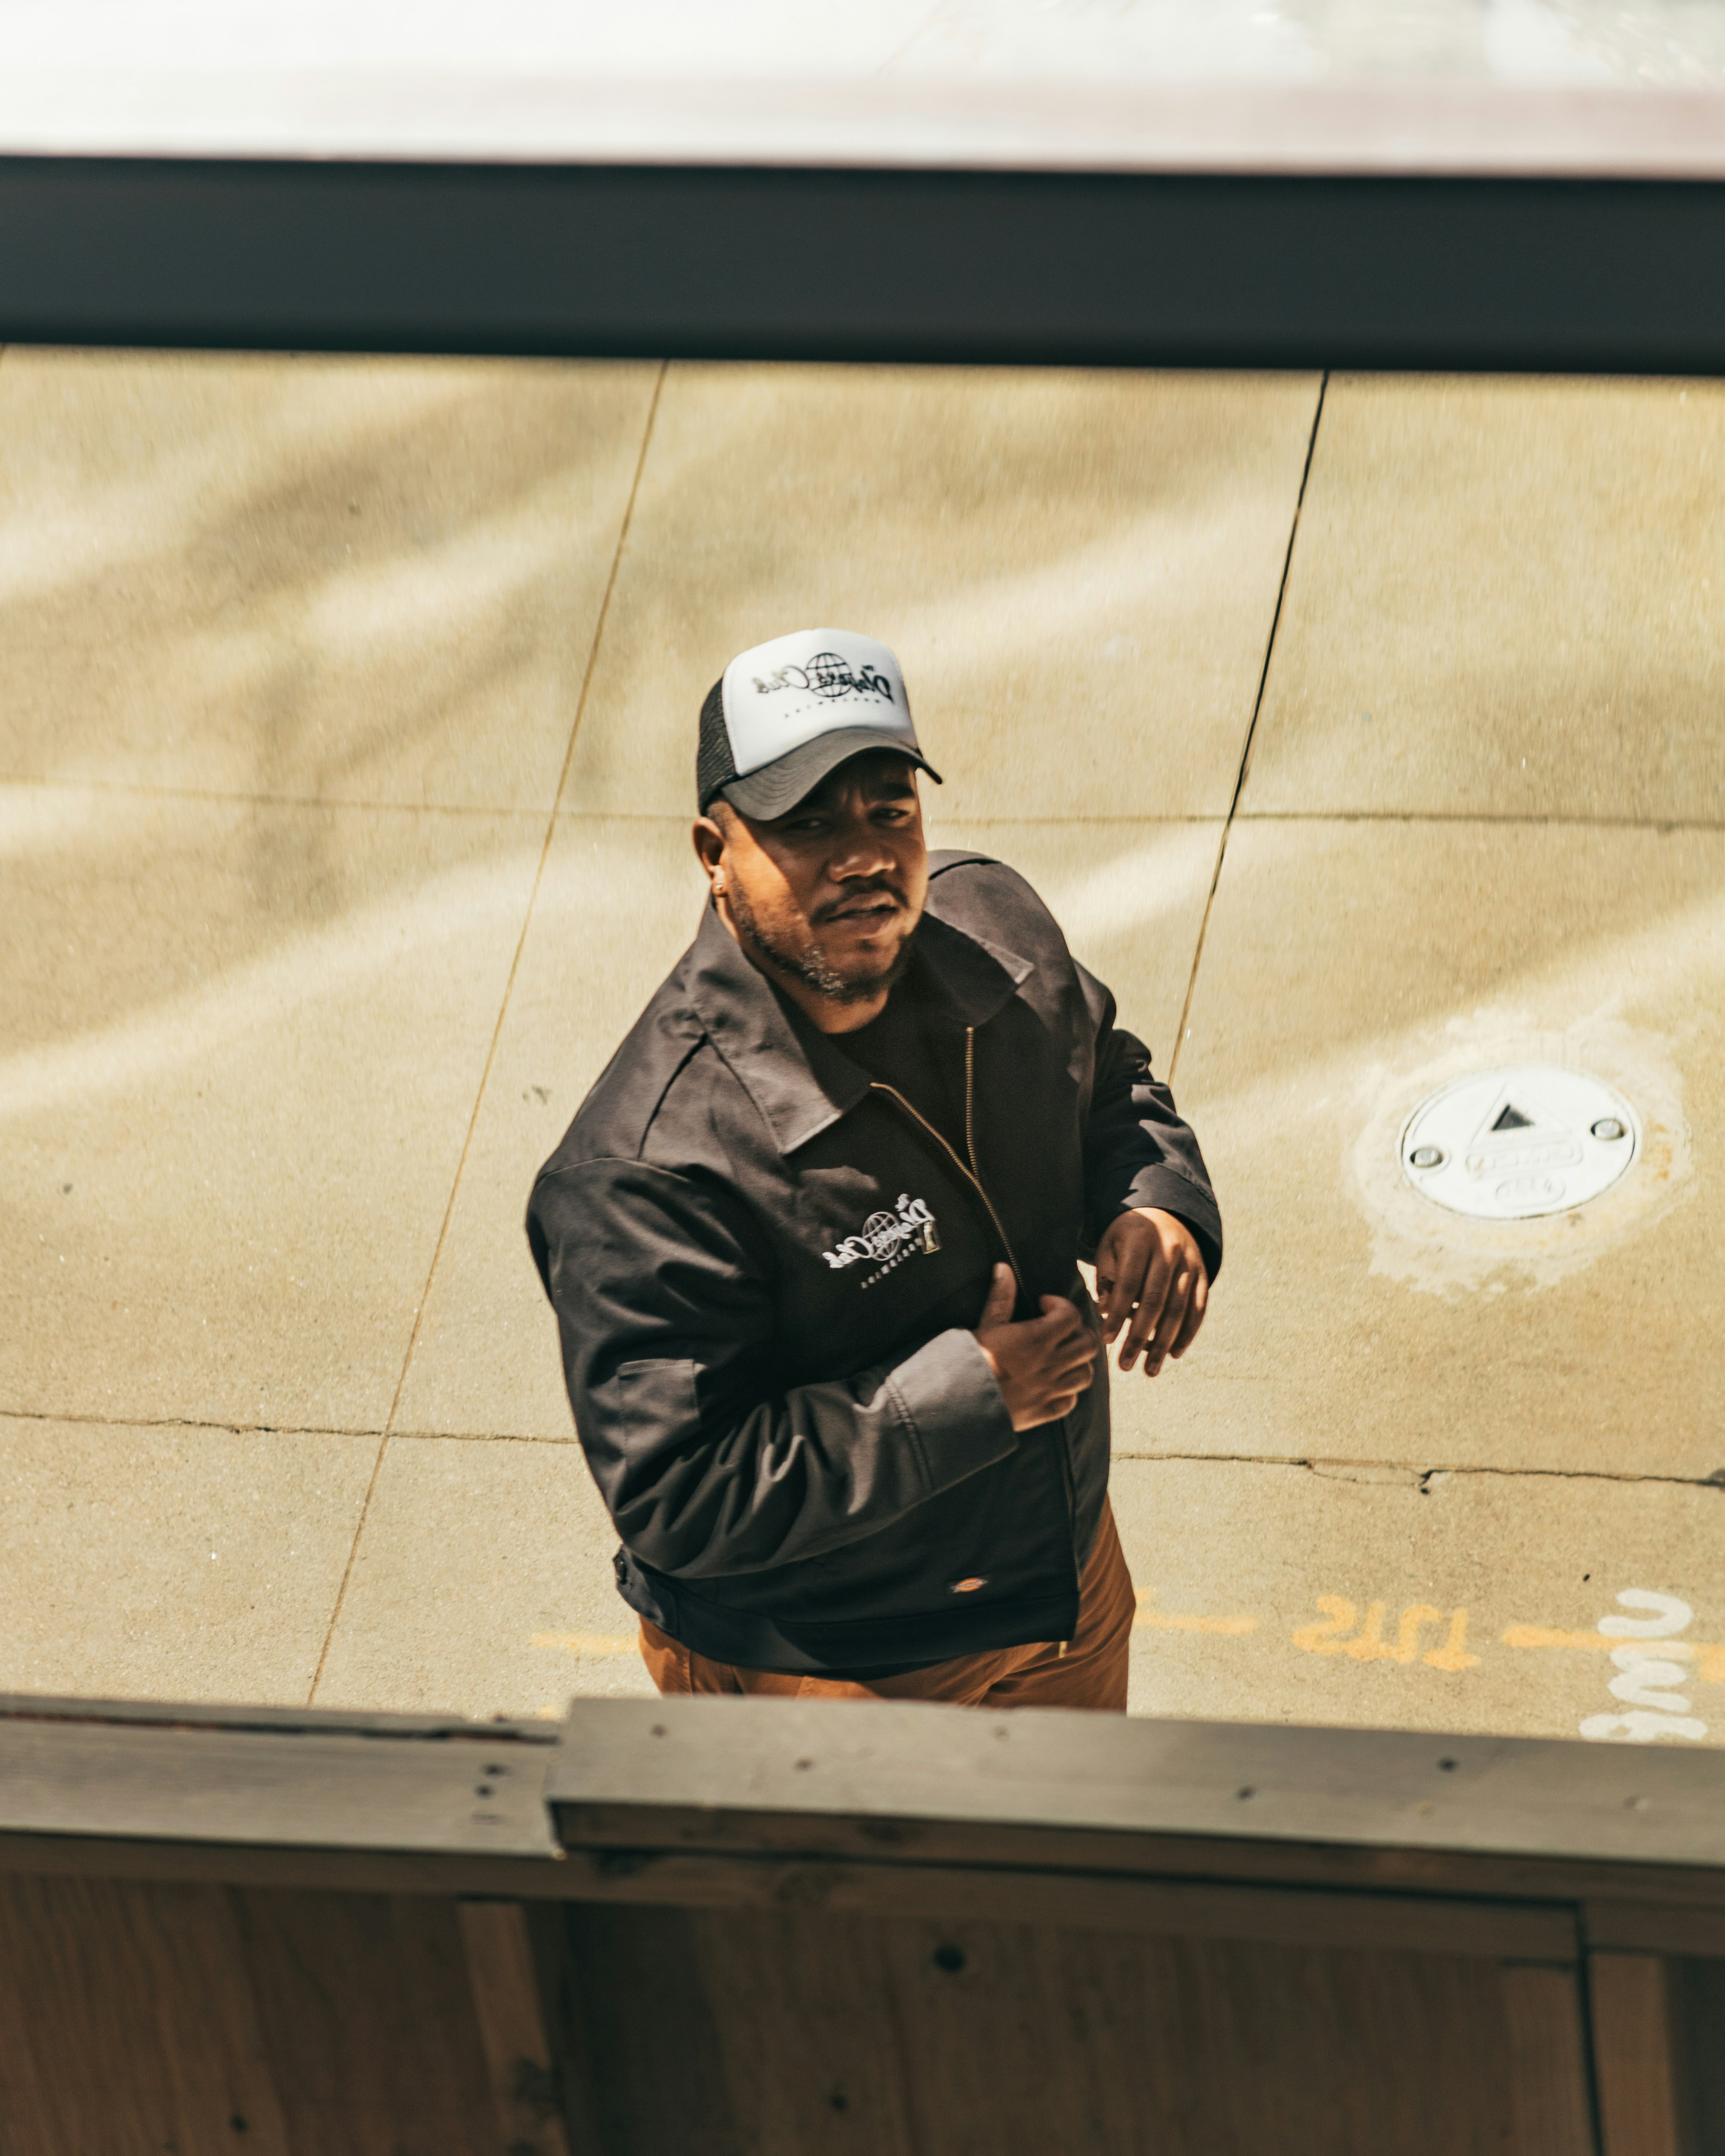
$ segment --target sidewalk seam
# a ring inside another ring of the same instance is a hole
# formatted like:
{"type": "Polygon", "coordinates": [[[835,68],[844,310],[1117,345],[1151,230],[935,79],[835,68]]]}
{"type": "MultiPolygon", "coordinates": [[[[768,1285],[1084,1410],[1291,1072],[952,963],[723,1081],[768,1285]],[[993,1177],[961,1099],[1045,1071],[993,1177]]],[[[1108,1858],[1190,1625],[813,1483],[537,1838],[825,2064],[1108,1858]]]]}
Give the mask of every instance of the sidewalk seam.
{"type": "Polygon", "coordinates": [[[389,1441],[389,1435],[409,1372],[488,1086],[551,850],[558,827],[558,811],[572,762],[631,526],[669,363],[661,360],[649,403],[640,446],[583,672],[564,758],[547,819],[541,852],[442,1220],[373,1466],[306,1702],[314,1705],[349,1588],[371,1504],[389,1441]]]}
{"type": "Polygon", "coordinates": [[[1210,884],[1194,945],[1194,957],[1168,1067],[1168,1082],[1172,1085],[1183,1045],[1210,920],[1230,838],[1248,773],[1289,579],[1304,501],[1308,485],[1331,373],[1327,368],[1322,376],[1262,665],[1232,795],[1224,822],[1210,884]]]}
{"type": "Polygon", "coordinates": [[[1642,829],[1662,835],[1679,832],[1716,832],[1725,828],[1725,818],[1683,818],[1650,815],[1640,817],[1565,813],[1562,811],[1517,813],[1472,810],[1326,808],[1316,809],[1266,809],[1241,811],[1234,820],[1269,823],[1332,823],[1339,824],[1476,824],[1523,828],[1642,829]]]}
{"type": "Polygon", "coordinates": [[[276,808],[322,812],[350,811],[370,814],[438,815],[503,819],[536,819],[546,812],[537,805],[374,800],[336,794],[285,793],[229,788],[180,786],[59,773],[0,773],[0,786],[103,794],[121,799],[185,801],[218,805],[276,808]]]}

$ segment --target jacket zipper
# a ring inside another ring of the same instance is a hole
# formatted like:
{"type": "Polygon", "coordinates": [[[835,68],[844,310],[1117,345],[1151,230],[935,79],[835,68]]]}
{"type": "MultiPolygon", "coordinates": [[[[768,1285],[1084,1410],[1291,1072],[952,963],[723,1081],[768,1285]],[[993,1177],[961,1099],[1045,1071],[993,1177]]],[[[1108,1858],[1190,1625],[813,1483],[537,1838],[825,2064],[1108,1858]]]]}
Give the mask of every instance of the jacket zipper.
{"type": "Polygon", "coordinates": [[[1024,1291],[1024,1279],[1014,1251],[999,1214],[976,1168],[973,1140],[973,1099],[974,1028],[967,1028],[965,1116],[966,1144],[971,1158],[968,1165],[946,1138],[895,1087],[879,1081],[870,1081],[870,1089],[890,1096],[941,1148],[977,1193],[987,1212],[1006,1255],[1021,1295],[1024,1291]]]}
{"type": "MultiPolygon", "coordinates": [[[[967,1025],[965,1051],[965,1137],[968,1163],[896,1088],[879,1081],[870,1081],[870,1090],[886,1093],[937,1142],[978,1194],[999,1237],[1021,1296],[1024,1291],[1024,1278],[1003,1224],[981,1178],[975,1151],[973,1122],[974,1027],[967,1025]]],[[[1069,1529],[1069,1542],[1076,1528],[1076,1490],[1063,1417],[1059,1449],[1069,1529]]],[[[1059,1656],[1065,1656],[1070,1641],[1059,1642],[1059,1656]]]]}

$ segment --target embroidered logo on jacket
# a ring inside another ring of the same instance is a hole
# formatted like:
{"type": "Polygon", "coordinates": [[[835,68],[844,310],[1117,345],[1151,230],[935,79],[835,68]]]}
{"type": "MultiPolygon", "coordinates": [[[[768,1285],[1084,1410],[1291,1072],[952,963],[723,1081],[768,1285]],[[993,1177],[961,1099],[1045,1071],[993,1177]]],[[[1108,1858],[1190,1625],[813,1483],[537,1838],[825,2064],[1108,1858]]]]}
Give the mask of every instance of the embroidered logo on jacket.
{"type": "Polygon", "coordinates": [[[846,1237],[822,1254],[827,1265],[836,1271],[860,1262],[875,1262],[880,1269],[861,1283],[866,1288],[910,1255],[920,1251],[931,1254],[940,1248],[940,1238],[935,1219],[926,1201],[901,1193],[895,1214],[881,1210],[870,1214],[859,1231],[846,1237]]]}

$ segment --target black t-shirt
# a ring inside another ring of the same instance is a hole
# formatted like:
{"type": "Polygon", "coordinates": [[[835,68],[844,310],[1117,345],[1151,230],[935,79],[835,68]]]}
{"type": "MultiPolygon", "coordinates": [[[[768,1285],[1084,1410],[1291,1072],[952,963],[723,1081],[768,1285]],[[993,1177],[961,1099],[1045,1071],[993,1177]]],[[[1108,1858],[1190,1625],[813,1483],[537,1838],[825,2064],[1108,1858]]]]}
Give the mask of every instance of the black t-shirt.
{"type": "Polygon", "coordinates": [[[968,1158],[965,1124],[964,1034],[954,1020],[937,1015],[921,986],[914,959],[905,977],[895,986],[881,1014],[856,1030],[829,1036],[832,1046],[866,1070],[871,1078],[891,1087],[944,1138],[963,1162],[968,1158]]]}

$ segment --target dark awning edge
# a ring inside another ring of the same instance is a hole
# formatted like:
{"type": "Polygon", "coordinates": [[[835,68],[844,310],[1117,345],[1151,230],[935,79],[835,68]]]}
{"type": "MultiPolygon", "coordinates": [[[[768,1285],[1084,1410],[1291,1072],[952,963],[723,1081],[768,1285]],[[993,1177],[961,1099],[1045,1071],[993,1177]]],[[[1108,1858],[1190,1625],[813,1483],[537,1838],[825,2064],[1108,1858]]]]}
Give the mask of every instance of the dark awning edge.
{"type": "Polygon", "coordinates": [[[1020,364],[1714,373],[1725,361],[1725,181],[1338,177],[16,157],[0,160],[0,338],[10,342],[199,348],[1020,364]]]}

